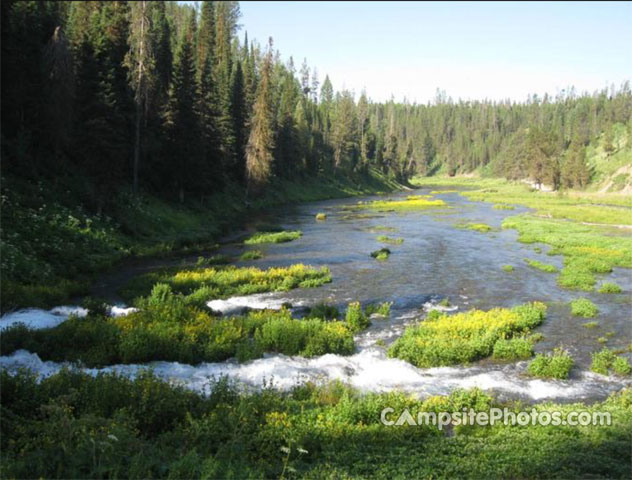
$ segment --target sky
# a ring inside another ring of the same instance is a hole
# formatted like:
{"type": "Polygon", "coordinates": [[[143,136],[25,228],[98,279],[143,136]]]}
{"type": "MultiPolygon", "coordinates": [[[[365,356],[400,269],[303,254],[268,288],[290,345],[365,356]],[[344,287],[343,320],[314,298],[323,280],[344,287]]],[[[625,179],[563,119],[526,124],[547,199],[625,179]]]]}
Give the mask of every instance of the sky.
{"type": "Polygon", "coordinates": [[[264,46],[271,35],[284,61],[292,55],[297,70],[305,57],[310,66],[318,69],[320,81],[328,74],[336,90],[347,88],[359,95],[363,88],[374,101],[403,100],[419,103],[431,102],[439,87],[454,99],[526,100],[529,94],[556,94],[572,85],[580,92],[595,90],[632,79],[632,2],[453,2],[257,2],[241,1],[240,36],[246,32],[264,46]]]}

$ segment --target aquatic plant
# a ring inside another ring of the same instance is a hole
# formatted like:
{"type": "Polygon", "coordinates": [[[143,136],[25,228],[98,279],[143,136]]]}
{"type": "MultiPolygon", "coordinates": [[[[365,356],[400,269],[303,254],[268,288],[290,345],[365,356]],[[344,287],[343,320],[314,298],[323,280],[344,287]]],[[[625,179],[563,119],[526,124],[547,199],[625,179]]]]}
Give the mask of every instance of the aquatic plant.
{"type": "Polygon", "coordinates": [[[175,292],[191,296],[195,295],[206,301],[217,298],[221,298],[232,295],[243,295],[275,291],[285,291],[296,288],[313,288],[331,281],[331,274],[327,267],[316,268],[301,264],[297,264],[287,267],[269,268],[264,270],[253,267],[238,267],[232,266],[185,270],[169,269],[140,276],[133,279],[121,290],[121,294],[127,301],[147,294],[156,283],[164,283],[170,285],[175,292]]]}
{"type": "Polygon", "coordinates": [[[319,303],[309,308],[309,311],[305,318],[319,318],[325,320],[334,320],[342,317],[341,316],[340,312],[336,306],[331,305],[324,303],[319,303]]]}
{"type": "Polygon", "coordinates": [[[588,299],[584,298],[573,299],[570,303],[572,315],[576,316],[580,316],[586,318],[590,318],[596,316],[599,312],[598,308],[593,302],[588,299]]]}
{"type": "Polygon", "coordinates": [[[345,316],[345,321],[351,331],[356,332],[366,329],[370,324],[367,314],[363,311],[361,306],[359,302],[353,302],[348,305],[345,316]]]}
{"type": "Polygon", "coordinates": [[[262,251],[260,250],[249,250],[245,252],[239,257],[241,261],[254,260],[262,258],[264,256],[262,251]]]}
{"type": "Polygon", "coordinates": [[[567,379],[570,371],[574,363],[573,359],[567,351],[560,349],[555,349],[552,353],[546,354],[537,354],[535,358],[529,364],[527,368],[527,372],[532,375],[537,377],[544,378],[567,379]]]}
{"type": "Polygon", "coordinates": [[[389,356],[400,358],[420,367],[433,367],[468,363],[492,355],[495,343],[528,333],[543,321],[547,306],[537,302],[510,308],[497,308],[487,311],[474,310],[453,315],[442,314],[438,312],[429,314],[424,321],[417,325],[407,327],[404,333],[389,349],[389,356]]]}
{"type": "Polygon", "coordinates": [[[381,235],[377,237],[377,241],[384,243],[395,245],[403,244],[404,240],[405,239],[401,238],[396,238],[390,237],[383,235],[381,235]]]}
{"type": "Polygon", "coordinates": [[[602,375],[608,375],[611,370],[618,375],[629,375],[632,370],[632,368],[627,358],[618,356],[611,350],[605,347],[598,352],[596,352],[591,355],[592,361],[591,366],[591,370],[602,375]]]}
{"type": "Polygon", "coordinates": [[[315,220],[321,221],[326,220],[327,216],[326,213],[325,213],[319,212],[321,213],[317,213],[315,217],[317,219],[315,220]]]}
{"type": "Polygon", "coordinates": [[[370,316],[373,314],[378,314],[386,317],[390,316],[390,312],[391,308],[393,302],[383,302],[379,304],[370,304],[365,306],[364,310],[366,315],[370,316]]]}
{"type": "Polygon", "coordinates": [[[281,231],[279,232],[258,232],[254,234],[243,242],[245,243],[243,244],[250,245],[268,243],[284,243],[292,241],[297,239],[302,236],[302,231],[281,231]]]}
{"type": "Polygon", "coordinates": [[[486,233],[492,230],[492,227],[486,224],[482,223],[468,223],[466,224],[461,224],[457,225],[458,228],[462,228],[464,229],[476,231],[482,233],[486,233]]]}
{"type": "Polygon", "coordinates": [[[584,328],[591,329],[597,328],[599,326],[598,322],[594,321],[585,323],[582,325],[584,328]]]}
{"type": "Polygon", "coordinates": [[[388,259],[391,253],[390,249],[383,247],[385,248],[381,248],[378,250],[371,252],[370,256],[378,260],[382,261],[388,259]]]}
{"type": "Polygon", "coordinates": [[[531,267],[547,273],[556,273],[559,271],[558,268],[553,265],[546,264],[539,261],[526,258],[523,260],[531,267]]]}
{"type": "Polygon", "coordinates": [[[515,270],[513,266],[511,265],[505,265],[502,267],[503,271],[508,272],[513,272],[515,270]]]}
{"type": "Polygon", "coordinates": [[[533,342],[525,337],[515,337],[517,338],[505,339],[500,339],[494,344],[493,353],[493,358],[501,360],[511,360],[511,361],[530,358],[533,354],[533,342]]]}
{"type": "Polygon", "coordinates": [[[493,209],[498,210],[514,210],[515,208],[515,207],[511,205],[501,204],[494,204],[493,207],[493,209]]]}
{"type": "Polygon", "coordinates": [[[360,208],[368,208],[380,211],[413,211],[446,206],[446,204],[443,200],[437,199],[432,199],[425,196],[408,196],[406,200],[377,200],[362,204],[357,206],[360,208]]]}
{"type": "Polygon", "coordinates": [[[614,283],[610,282],[603,282],[598,290],[599,293],[614,294],[623,292],[620,286],[614,283]]]}

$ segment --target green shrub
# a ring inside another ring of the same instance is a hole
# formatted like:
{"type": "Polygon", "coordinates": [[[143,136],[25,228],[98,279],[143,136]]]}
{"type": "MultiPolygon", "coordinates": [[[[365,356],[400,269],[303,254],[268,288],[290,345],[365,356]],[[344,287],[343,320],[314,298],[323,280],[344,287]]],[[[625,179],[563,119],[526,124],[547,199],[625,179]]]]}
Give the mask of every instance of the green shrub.
{"type": "Polygon", "coordinates": [[[451,315],[431,312],[419,325],[407,327],[404,333],[389,349],[388,356],[400,358],[420,367],[443,366],[468,363],[492,355],[495,343],[509,336],[528,333],[543,321],[547,307],[543,303],[534,302],[509,309],[498,308],[487,311],[472,310],[468,312],[451,315]]]}
{"type": "Polygon", "coordinates": [[[534,376],[542,378],[547,378],[564,379],[568,378],[569,373],[574,363],[573,359],[568,352],[557,348],[552,354],[537,354],[534,360],[530,362],[527,369],[528,373],[534,376]]]}
{"type": "Polygon", "coordinates": [[[333,320],[341,318],[338,308],[332,305],[327,304],[323,303],[319,303],[311,307],[310,308],[306,318],[318,318],[324,320],[333,320]]]}
{"type": "Polygon", "coordinates": [[[384,302],[377,305],[371,304],[367,305],[364,310],[366,315],[370,316],[375,313],[379,314],[385,317],[390,316],[390,312],[392,304],[392,302],[384,302]]]}
{"type": "Polygon", "coordinates": [[[367,328],[370,324],[368,317],[363,311],[361,306],[359,302],[353,302],[348,305],[345,316],[345,320],[351,331],[358,332],[367,328]]]}
{"type": "Polygon", "coordinates": [[[297,239],[302,236],[302,231],[282,231],[280,232],[258,232],[253,235],[244,241],[244,244],[249,245],[268,243],[283,243],[292,241],[297,239]]]}
{"type": "Polygon", "coordinates": [[[517,338],[505,339],[499,339],[494,345],[493,352],[493,356],[495,359],[506,360],[517,360],[530,358],[533,354],[533,343],[528,339],[524,337],[515,337],[517,338]]]}
{"type": "Polygon", "coordinates": [[[536,260],[529,259],[525,258],[524,261],[530,266],[537,269],[547,273],[556,273],[559,271],[557,267],[553,266],[554,265],[545,264],[536,260]]]}
{"type": "Polygon", "coordinates": [[[371,256],[372,257],[378,260],[387,260],[391,253],[390,249],[386,248],[382,248],[380,249],[375,251],[370,254],[371,256]]]}
{"type": "Polygon", "coordinates": [[[240,260],[243,261],[254,260],[263,258],[263,252],[260,250],[250,250],[245,252],[240,256],[240,260]]]}
{"type": "Polygon", "coordinates": [[[604,375],[608,375],[609,370],[617,357],[611,350],[605,347],[598,352],[596,352],[591,355],[592,361],[590,369],[595,372],[604,375]]]}
{"type": "Polygon", "coordinates": [[[586,318],[590,318],[596,316],[599,312],[598,308],[593,302],[588,299],[584,298],[573,299],[570,303],[572,315],[576,316],[580,316],[586,318]]]}
{"type": "Polygon", "coordinates": [[[398,245],[403,243],[405,239],[401,238],[398,238],[390,237],[383,235],[381,235],[377,237],[377,241],[381,242],[382,243],[386,243],[394,245],[398,245]]]}
{"type": "Polygon", "coordinates": [[[623,292],[620,286],[614,283],[610,282],[603,282],[598,291],[600,293],[614,294],[623,292]]]}
{"type": "Polygon", "coordinates": [[[614,372],[618,375],[624,376],[630,374],[632,370],[632,365],[631,367],[629,360],[624,357],[617,357],[612,364],[612,368],[614,372]]]}

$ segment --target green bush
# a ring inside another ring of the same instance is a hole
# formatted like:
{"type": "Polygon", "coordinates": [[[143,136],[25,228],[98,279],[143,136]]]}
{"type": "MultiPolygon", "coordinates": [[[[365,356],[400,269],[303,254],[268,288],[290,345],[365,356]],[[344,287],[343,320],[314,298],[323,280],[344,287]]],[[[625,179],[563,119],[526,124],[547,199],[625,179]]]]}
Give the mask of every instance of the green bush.
{"type": "Polygon", "coordinates": [[[598,291],[600,293],[614,294],[623,292],[620,286],[614,283],[610,282],[603,282],[598,291]]]}
{"type": "Polygon", "coordinates": [[[611,368],[615,374],[623,376],[629,375],[632,370],[632,368],[627,358],[618,356],[611,350],[606,347],[604,347],[601,351],[593,353],[592,356],[591,370],[602,375],[608,375],[611,368]]]}
{"type": "Polygon", "coordinates": [[[527,369],[528,373],[536,377],[545,378],[564,379],[568,378],[569,373],[574,363],[573,359],[568,352],[557,348],[552,354],[537,354],[534,360],[530,362],[527,369]]]}
{"type": "Polygon", "coordinates": [[[338,308],[332,305],[327,304],[323,303],[319,303],[310,308],[306,318],[317,318],[325,320],[335,320],[341,318],[338,308]]]}
{"type": "Polygon", "coordinates": [[[255,260],[263,258],[263,252],[260,250],[249,250],[245,252],[238,258],[242,261],[255,260]]]}
{"type": "Polygon", "coordinates": [[[280,232],[258,232],[253,235],[244,241],[244,244],[249,245],[261,244],[266,243],[284,243],[292,241],[297,239],[302,236],[302,231],[282,231],[280,232]]]}
{"type": "Polygon", "coordinates": [[[391,253],[390,249],[386,248],[380,248],[380,249],[370,253],[371,257],[372,257],[378,260],[387,260],[391,253]]]}
{"type": "Polygon", "coordinates": [[[368,317],[363,311],[361,306],[359,302],[353,302],[348,305],[345,316],[345,321],[349,327],[351,331],[356,332],[366,329],[370,324],[368,317]]]}
{"type": "Polygon", "coordinates": [[[615,373],[622,376],[631,374],[632,369],[632,365],[631,367],[629,360],[624,357],[617,357],[612,364],[612,368],[615,373]]]}
{"type": "Polygon", "coordinates": [[[506,360],[517,360],[530,358],[533,354],[533,343],[525,337],[517,337],[516,338],[506,339],[499,339],[494,345],[493,352],[493,356],[495,359],[506,360]]]}
{"type": "Polygon", "coordinates": [[[384,302],[376,305],[372,304],[367,305],[364,310],[366,315],[370,316],[375,313],[379,314],[385,317],[390,316],[391,307],[393,302],[384,302]]]}
{"type": "Polygon", "coordinates": [[[573,299],[570,303],[572,315],[576,316],[580,316],[586,318],[590,318],[596,316],[599,312],[598,308],[593,302],[588,299],[584,298],[573,299]]]}
{"type": "MultiPolygon", "coordinates": [[[[389,349],[388,356],[400,358],[420,367],[428,367],[464,364],[492,355],[496,342],[507,337],[528,333],[543,321],[547,307],[543,303],[534,302],[509,309],[498,308],[487,311],[472,310],[468,312],[451,315],[431,312],[419,325],[407,327],[404,333],[389,349]]],[[[499,354],[503,347],[499,345],[499,354]]]]}
{"type": "Polygon", "coordinates": [[[559,271],[556,266],[545,264],[536,260],[529,259],[525,258],[524,261],[530,266],[544,272],[549,273],[556,273],[559,271]]]}

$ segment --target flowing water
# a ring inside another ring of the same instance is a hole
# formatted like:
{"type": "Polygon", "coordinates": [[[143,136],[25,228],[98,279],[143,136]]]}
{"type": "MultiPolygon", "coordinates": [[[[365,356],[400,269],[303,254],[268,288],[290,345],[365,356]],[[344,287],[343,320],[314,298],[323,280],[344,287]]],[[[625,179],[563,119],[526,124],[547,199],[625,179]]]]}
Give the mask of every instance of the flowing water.
{"type": "MultiPolygon", "coordinates": [[[[328,355],[311,359],[273,355],[242,364],[233,361],[211,364],[185,365],[172,362],[156,362],[150,365],[157,374],[201,391],[207,387],[209,377],[228,375],[255,388],[268,381],[281,388],[289,388],[300,382],[340,379],[366,391],[381,391],[399,388],[420,396],[448,393],[455,388],[479,387],[496,392],[501,397],[521,398],[526,400],[593,401],[632,383],[629,379],[599,376],[588,371],[591,353],[603,347],[597,340],[611,331],[607,346],[613,349],[625,349],[632,341],[632,271],[620,268],[603,277],[620,284],[624,293],[608,295],[564,290],[556,285],[556,275],[539,271],[525,265],[525,257],[562,267],[562,256],[546,256],[547,244],[519,244],[516,231],[499,229],[503,218],[527,211],[521,206],[512,211],[493,209],[490,203],[471,202],[456,193],[437,194],[448,207],[421,211],[377,213],[349,207],[372,198],[333,200],[277,209],[264,218],[287,229],[302,229],[304,237],[291,243],[253,246],[264,252],[264,259],[239,263],[263,268],[301,263],[331,268],[333,282],[318,288],[250,296],[212,303],[211,308],[233,314],[241,308],[279,308],[284,301],[298,307],[325,302],[344,308],[348,302],[357,300],[363,303],[394,302],[389,320],[376,320],[370,328],[356,337],[358,352],[351,356],[328,355]],[[449,298],[452,310],[487,309],[499,306],[507,307],[534,300],[546,302],[549,307],[545,323],[537,329],[545,338],[536,345],[536,352],[562,347],[570,351],[577,363],[568,381],[532,379],[525,375],[526,362],[501,364],[486,360],[468,366],[420,369],[400,360],[387,358],[386,349],[403,331],[406,326],[422,320],[427,312],[443,298],[449,298]],[[588,320],[571,316],[568,301],[579,296],[590,298],[599,307],[598,328],[588,329],[581,326],[588,320]],[[402,245],[388,245],[392,252],[387,261],[376,261],[368,255],[382,246],[375,238],[381,234],[405,239],[402,245]],[[495,228],[490,234],[455,228],[456,223],[486,223],[495,228]],[[326,221],[315,221],[318,211],[327,213],[326,221]],[[393,232],[376,232],[378,226],[393,228],[393,232]],[[514,265],[512,273],[502,271],[502,265],[514,265]]],[[[0,366],[11,369],[27,366],[46,375],[57,371],[61,365],[42,361],[35,355],[21,351],[0,359],[0,366]]],[[[144,365],[119,365],[102,370],[134,374],[144,365]]],[[[244,252],[241,243],[222,246],[220,253],[235,255],[244,252]]],[[[103,292],[113,292],[112,285],[129,275],[119,272],[102,286],[103,292]]],[[[155,263],[133,266],[135,272],[145,271],[165,264],[155,263]]],[[[428,193],[430,188],[414,192],[393,194],[392,198],[428,193]]],[[[12,319],[7,317],[0,320],[0,326],[12,319]]]]}

